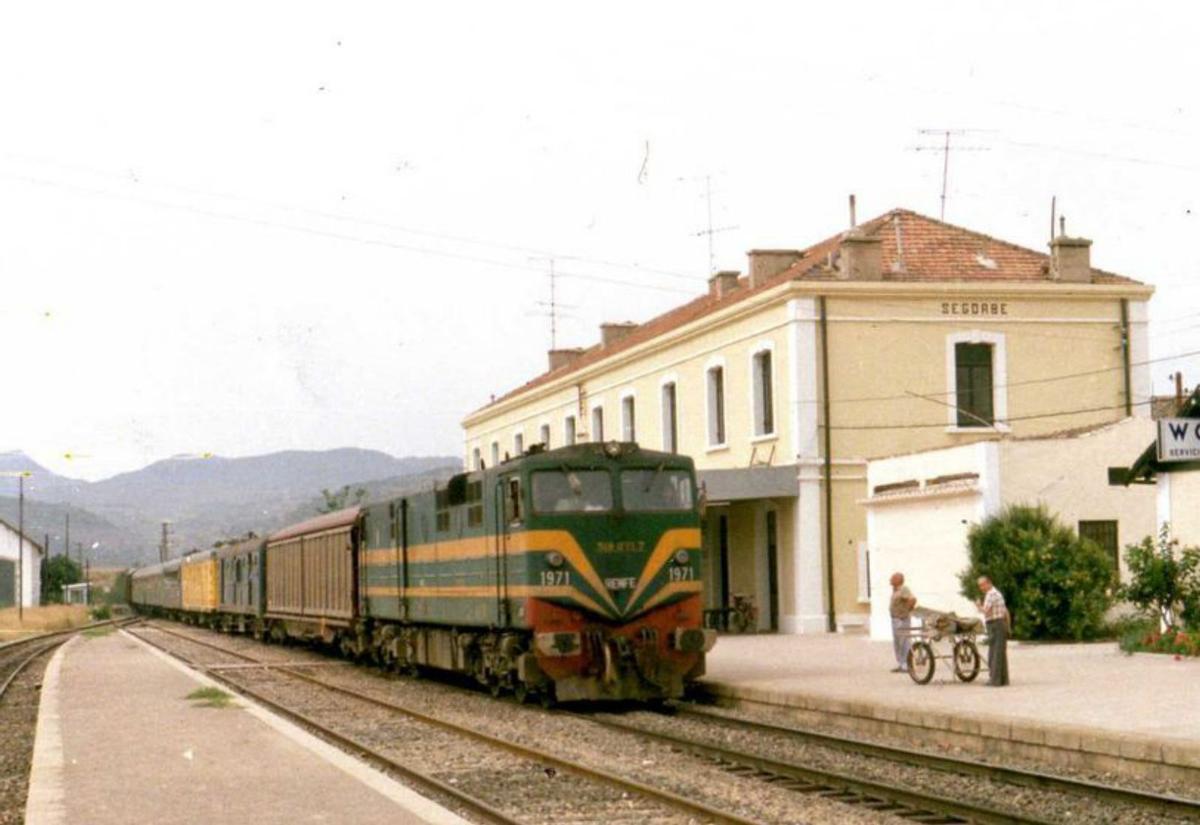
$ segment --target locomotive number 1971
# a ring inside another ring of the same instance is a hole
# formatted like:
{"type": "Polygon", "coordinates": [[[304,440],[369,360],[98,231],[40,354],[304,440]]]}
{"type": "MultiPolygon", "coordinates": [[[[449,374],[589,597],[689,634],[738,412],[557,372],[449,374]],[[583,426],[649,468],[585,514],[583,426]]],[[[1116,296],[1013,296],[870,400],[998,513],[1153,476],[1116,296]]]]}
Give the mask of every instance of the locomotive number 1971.
{"type": "Polygon", "coordinates": [[[562,570],[547,570],[540,573],[540,581],[542,586],[570,586],[570,571],[562,570]]]}
{"type": "Polygon", "coordinates": [[[692,580],[694,576],[693,569],[689,566],[673,566],[669,568],[669,581],[675,582],[692,580]]]}

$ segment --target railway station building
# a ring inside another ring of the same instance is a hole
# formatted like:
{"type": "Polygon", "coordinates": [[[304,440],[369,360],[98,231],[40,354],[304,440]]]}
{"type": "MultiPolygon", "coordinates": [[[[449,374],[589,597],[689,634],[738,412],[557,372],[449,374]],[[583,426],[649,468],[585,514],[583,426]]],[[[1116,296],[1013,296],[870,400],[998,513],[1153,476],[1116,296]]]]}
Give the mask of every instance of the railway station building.
{"type": "Polygon", "coordinates": [[[551,351],[544,372],[464,418],[464,460],[469,467],[492,463],[541,442],[552,448],[584,440],[621,440],[693,456],[707,503],[703,527],[706,608],[721,609],[744,593],[756,606],[758,630],[803,633],[865,628],[869,620],[871,569],[867,538],[868,460],[880,457],[1094,427],[1149,413],[1147,306],[1153,290],[1143,283],[1092,267],[1089,240],[1059,235],[1046,254],[897,208],[804,248],[750,250],[746,270],[715,273],[705,294],[645,322],[602,324],[599,342],[587,348],[551,351]]]}
{"type": "Polygon", "coordinates": [[[23,551],[21,546],[21,535],[16,527],[0,519],[0,608],[15,607],[17,602],[19,588],[22,607],[34,607],[40,603],[41,563],[44,553],[41,544],[30,539],[28,535],[24,536],[23,551]]]}

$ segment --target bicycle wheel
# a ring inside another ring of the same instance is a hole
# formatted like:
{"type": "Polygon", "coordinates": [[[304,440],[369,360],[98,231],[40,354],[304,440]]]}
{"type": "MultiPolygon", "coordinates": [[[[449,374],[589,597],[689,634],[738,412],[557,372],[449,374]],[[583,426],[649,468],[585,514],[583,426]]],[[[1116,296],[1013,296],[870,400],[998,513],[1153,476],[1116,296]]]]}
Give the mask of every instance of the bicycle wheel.
{"type": "Polygon", "coordinates": [[[974,643],[967,639],[960,639],[955,644],[953,654],[954,671],[957,678],[964,683],[968,683],[974,680],[980,672],[981,662],[979,651],[974,643]]]}
{"type": "Polygon", "coordinates": [[[935,672],[936,660],[932,647],[927,641],[914,641],[909,651],[907,660],[908,670],[911,679],[918,684],[924,685],[931,681],[935,672]]]}

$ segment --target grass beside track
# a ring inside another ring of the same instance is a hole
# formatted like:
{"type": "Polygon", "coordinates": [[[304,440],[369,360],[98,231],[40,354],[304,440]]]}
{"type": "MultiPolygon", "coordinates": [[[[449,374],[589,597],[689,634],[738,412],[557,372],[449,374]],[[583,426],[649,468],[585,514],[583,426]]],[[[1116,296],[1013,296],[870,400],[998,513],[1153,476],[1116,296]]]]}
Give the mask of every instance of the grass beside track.
{"type": "Polygon", "coordinates": [[[38,607],[24,608],[23,617],[19,617],[17,608],[13,607],[0,610],[0,643],[17,639],[37,633],[66,630],[89,623],[89,607],[82,605],[47,605],[38,607]]]}

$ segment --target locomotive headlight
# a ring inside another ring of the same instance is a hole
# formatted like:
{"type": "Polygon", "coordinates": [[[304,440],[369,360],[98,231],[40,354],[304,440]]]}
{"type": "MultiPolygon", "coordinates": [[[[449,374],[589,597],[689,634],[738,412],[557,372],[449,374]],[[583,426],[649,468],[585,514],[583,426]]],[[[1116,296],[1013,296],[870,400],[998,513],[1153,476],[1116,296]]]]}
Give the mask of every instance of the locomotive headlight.
{"type": "Polygon", "coordinates": [[[556,551],[550,551],[545,558],[546,562],[550,567],[557,568],[561,567],[564,563],[564,558],[562,554],[556,551]]]}
{"type": "Polygon", "coordinates": [[[684,565],[688,563],[691,558],[686,550],[680,549],[674,555],[674,560],[677,565],[684,565]]]}

